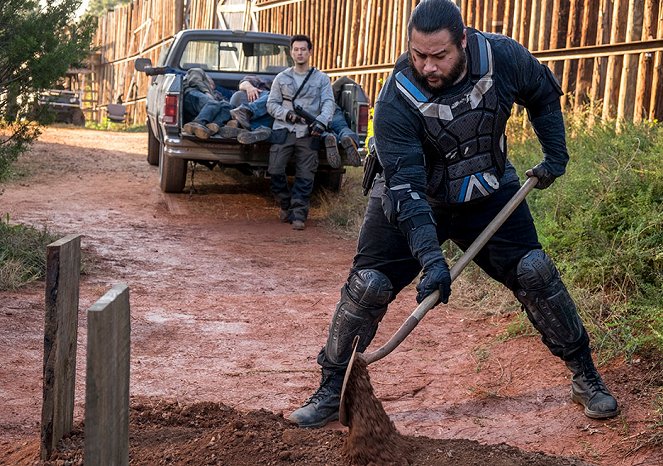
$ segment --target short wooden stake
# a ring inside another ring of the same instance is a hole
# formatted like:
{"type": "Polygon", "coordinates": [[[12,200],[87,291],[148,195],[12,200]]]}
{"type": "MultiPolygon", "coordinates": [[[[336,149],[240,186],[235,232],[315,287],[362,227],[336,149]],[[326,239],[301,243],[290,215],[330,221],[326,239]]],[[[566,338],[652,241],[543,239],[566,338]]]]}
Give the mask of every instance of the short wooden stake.
{"type": "Polygon", "coordinates": [[[61,438],[72,430],[73,419],[76,361],[79,291],[80,265],[81,258],[80,247],[80,235],[69,235],[47,246],[47,260],[45,306],[43,377],[43,401],[42,405],[40,454],[41,460],[47,460],[61,438]]]}
{"type": "Polygon", "coordinates": [[[84,460],[86,465],[103,466],[120,466],[129,464],[129,391],[130,369],[130,319],[129,290],[126,285],[121,284],[115,286],[92,306],[88,310],[87,360],[86,381],[85,432],[84,460]]]}

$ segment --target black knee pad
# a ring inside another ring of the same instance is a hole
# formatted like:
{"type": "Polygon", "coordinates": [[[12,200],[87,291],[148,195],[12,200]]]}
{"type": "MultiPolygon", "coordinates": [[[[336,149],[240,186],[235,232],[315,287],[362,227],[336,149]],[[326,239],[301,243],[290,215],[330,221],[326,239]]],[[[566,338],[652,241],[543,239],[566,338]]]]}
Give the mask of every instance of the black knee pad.
{"type": "Polygon", "coordinates": [[[387,305],[392,298],[393,292],[393,287],[388,277],[379,271],[371,269],[366,269],[357,271],[350,276],[346,285],[346,289],[350,298],[360,307],[366,309],[381,308],[387,305]]]}

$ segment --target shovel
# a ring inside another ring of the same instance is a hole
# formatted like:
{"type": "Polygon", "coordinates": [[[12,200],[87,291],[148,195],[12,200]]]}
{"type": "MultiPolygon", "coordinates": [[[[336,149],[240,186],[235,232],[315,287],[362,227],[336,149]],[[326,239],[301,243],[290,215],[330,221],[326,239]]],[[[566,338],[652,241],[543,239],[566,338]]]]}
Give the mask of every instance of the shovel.
{"type": "MultiPolygon", "coordinates": [[[[392,352],[411,332],[423,318],[426,314],[439,300],[439,291],[435,291],[424,299],[401,326],[395,334],[381,347],[374,352],[365,354],[356,352],[359,336],[355,336],[353,343],[353,350],[346,370],[342,387],[339,410],[339,420],[344,426],[348,426],[348,413],[345,406],[345,395],[347,385],[355,359],[360,356],[368,365],[383,358],[392,352]]],[[[522,186],[470,246],[456,263],[451,267],[450,274],[452,283],[462,271],[484,246],[487,242],[525,198],[538,182],[538,178],[532,176],[528,178],[522,186]]]]}

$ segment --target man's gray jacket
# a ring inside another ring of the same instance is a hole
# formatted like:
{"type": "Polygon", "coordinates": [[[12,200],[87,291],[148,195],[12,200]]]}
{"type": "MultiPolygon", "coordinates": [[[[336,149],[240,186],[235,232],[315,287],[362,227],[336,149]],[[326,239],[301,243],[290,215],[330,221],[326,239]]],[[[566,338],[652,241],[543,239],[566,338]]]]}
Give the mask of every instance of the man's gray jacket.
{"type": "Polygon", "coordinates": [[[275,118],[273,130],[284,128],[291,132],[295,132],[297,137],[303,137],[309,134],[307,124],[294,124],[286,121],[287,111],[294,110],[294,105],[298,105],[313,115],[324,125],[328,126],[332,119],[335,108],[335,103],[329,76],[315,68],[296,98],[293,105],[292,99],[297,91],[298,87],[295,80],[293,66],[277,74],[272,85],[267,103],[267,112],[275,118]]]}

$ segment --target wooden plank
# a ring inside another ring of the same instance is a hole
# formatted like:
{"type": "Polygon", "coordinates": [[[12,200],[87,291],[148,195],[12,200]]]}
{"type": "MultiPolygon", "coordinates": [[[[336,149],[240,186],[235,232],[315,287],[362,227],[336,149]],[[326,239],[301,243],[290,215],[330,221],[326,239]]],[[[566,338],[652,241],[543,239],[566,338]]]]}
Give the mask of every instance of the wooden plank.
{"type": "Polygon", "coordinates": [[[524,0],[513,0],[513,20],[510,35],[513,39],[518,40],[519,34],[519,28],[521,20],[522,2],[524,0]]]}
{"type": "MultiPolygon", "coordinates": [[[[635,94],[635,87],[630,83],[637,83],[638,61],[638,56],[634,54],[628,54],[624,56],[622,68],[619,92],[617,115],[618,120],[633,120],[635,94]]],[[[640,40],[642,33],[642,8],[643,4],[642,0],[629,0],[628,9],[626,33],[626,42],[630,42],[640,40]]]]}
{"type": "Polygon", "coordinates": [[[552,5],[551,0],[542,0],[541,7],[539,23],[540,24],[538,38],[537,50],[544,50],[550,48],[550,32],[552,20],[552,5]]]}
{"type": "Polygon", "coordinates": [[[503,22],[503,18],[504,0],[500,0],[498,1],[493,1],[492,4],[491,17],[490,28],[490,32],[501,33],[502,29],[503,22]]]}
{"type": "MultiPolygon", "coordinates": [[[[638,70],[635,94],[633,121],[637,123],[647,117],[648,113],[647,105],[649,104],[651,96],[651,90],[648,84],[651,80],[653,68],[653,54],[642,53],[639,57],[638,70]]],[[[643,11],[642,40],[650,40],[654,38],[654,0],[645,0],[643,11]]]]}
{"type": "Polygon", "coordinates": [[[86,378],[85,433],[84,459],[85,464],[98,466],[115,465],[120,466],[129,464],[129,391],[130,369],[130,318],[129,289],[125,284],[115,286],[88,309],[87,361],[86,378]]]}
{"type": "MultiPolygon", "coordinates": [[[[557,49],[561,47],[562,33],[562,23],[561,19],[562,13],[562,7],[561,0],[553,0],[551,16],[550,38],[550,49],[557,49]]],[[[559,78],[561,75],[561,68],[559,63],[548,63],[548,65],[552,70],[555,75],[559,78]]]]}
{"type": "Polygon", "coordinates": [[[521,2],[520,25],[519,23],[518,41],[522,44],[527,47],[528,34],[530,21],[529,12],[531,8],[532,0],[522,0],[521,2]]]}
{"type": "Polygon", "coordinates": [[[538,42],[537,33],[539,29],[539,25],[541,6],[541,0],[532,0],[531,7],[529,13],[529,21],[528,36],[527,41],[525,45],[530,51],[538,50],[538,42]]]}
{"type": "Polygon", "coordinates": [[[505,0],[502,23],[502,28],[501,33],[504,35],[509,35],[511,31],[512,26],[513,10],[513,5],[512,0],[505,0]]]}
{"type": "MultiPolygon", "coordinates": [[[[663,90],[660,89],[663,85],[663,52],[656,52],[654,59],[654,68],[652,73],[650,105],[649,110],[649,121],[657,120],[663,120],[663,90]]],[[[663,39],[663,0],[659,0],[658,8],[657,37],[663,39]]]]}
{"type": "Polygon", "coordinates": [[[47,460],[56,448],[59,441],[72,430],[74,405],[78,316],[80,267],[81,257],[80,247],[81,235],[70,235],[47,245],[47,256],[45,298],[44,349],[43,370],[43,398],[41,418],[41,433],[40,456],[42,460],[47,460]]]}
{"type": "MultiPolygon", "coordinates": [[[[601,45],[605,43],[609,43],[610,33],[610,23],[612,8],[612,0],[600,0],[598,15],[597,30],[597,37],[596,44],[601,45]]],[[[607,61],[606,57],[599,57],[594,59],[594,66],[592,74],[592,82],[590,92],[590,101],[592,106],[596,105],[599,99],[603,94],[603,90],[604,78],[606,73],[607,61]]]]}
{"type": "Polygon", "coordinates": [[[483,14],[482,23],[482,31],[488,31],[492,32],[492,15],[493,3],[497,4],[497,0],[489,1],[484,0],[483,5],[483,9],[482,16],[483,14]]]}
{"type": "MultiPolygon", "coordinates": [[[[580,39],[579,20],[578,22],[579,11],[581,7],[580,2],[582,0],[571,0],[568,19],[568,31],[566,41],[566,48],[574,47],[579,45],[580,39]]],[[[571,87],[572,83],[570,78],[573,73],[573,67],[574,63],[570,60],[565,60],[563,69],[561,85],[564,94],[560,99],[562,107],[566,106],[568,98],[568,94],[574,90],[571,87]]]]}
{"type": "Polygon", "coordinates": [[[350,66],[349,53],[349,47],[351,47],[350,38],[350,32],[351,26],[350,21],[352,6],[356,3],[351,1],[352,5],[348,4],[351,2],[343,2],[345,3],[345,16],[343,38],[343,46],[341,62],[341,66],[344,67],[350,66]]]}
{"type": "MultiPolygon", "coordinates": [[[[602,119],[605,120],[615,116],[616,107],[616,103],[618,99],[621,67],[623,60],[621,56],[609,56],[607,66],[603,104],[602,119]]],[[[614,0],[610,40],[611,44],[622,42],[624,36],[626,23],[624,18],[625,0],[614,0]]]]}
{"type": "MultiPolygon", "coordinates": [[[[582,59],[578,61],[578,68],[576,76],[576,83],[574,108],[578,109],[582,106],[587,104],[589,100],[589,93],[591,88],[593,59],[582,59]]],[[[582,47],[596,43],[598,7],[598,4],[594,2],[588,2],[584,4],[580,32],[580,46],[582,47]]]]}

